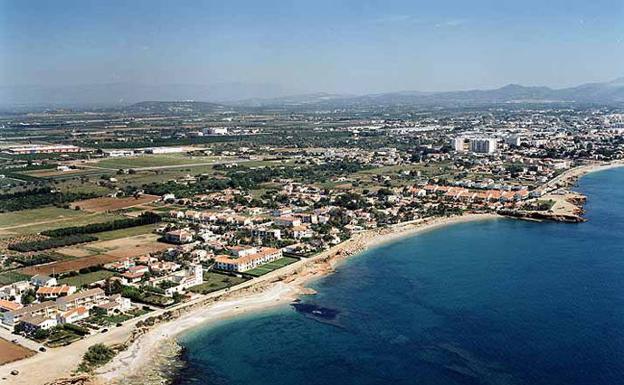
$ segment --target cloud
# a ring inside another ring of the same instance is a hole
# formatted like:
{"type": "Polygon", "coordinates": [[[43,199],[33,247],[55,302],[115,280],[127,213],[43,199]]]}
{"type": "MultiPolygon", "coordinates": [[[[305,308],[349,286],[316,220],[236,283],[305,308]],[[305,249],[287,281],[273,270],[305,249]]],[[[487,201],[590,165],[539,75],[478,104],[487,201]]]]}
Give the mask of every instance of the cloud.
{"type": "Polygon", "coordinates": [[[436,29],[437,28],[451,28],[458,27],[464,25],[468,22],[466,19],[449,19],[435,24],[436,29]]]}

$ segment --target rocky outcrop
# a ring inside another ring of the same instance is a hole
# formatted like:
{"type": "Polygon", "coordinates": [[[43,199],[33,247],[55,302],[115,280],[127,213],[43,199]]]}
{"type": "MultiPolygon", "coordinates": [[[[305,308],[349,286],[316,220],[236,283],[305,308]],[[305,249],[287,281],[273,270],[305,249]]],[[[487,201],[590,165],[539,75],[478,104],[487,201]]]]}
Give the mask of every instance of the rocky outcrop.
{"type": "Polygon", "coordinates": [[[547,212],[539,211],[532,211],[510,210],[500,210],[498,214],[506,216],[523,219],[541,220],[545,220],[568,223],[579,223],[587,221],[580,215],[576,215],[556,214],[547,212]]]}

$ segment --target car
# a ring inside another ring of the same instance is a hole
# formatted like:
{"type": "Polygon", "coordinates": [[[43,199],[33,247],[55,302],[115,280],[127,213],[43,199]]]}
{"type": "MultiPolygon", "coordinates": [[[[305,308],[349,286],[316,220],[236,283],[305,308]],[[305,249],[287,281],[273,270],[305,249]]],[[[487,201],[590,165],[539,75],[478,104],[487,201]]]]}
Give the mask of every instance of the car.
{"type": "Polygon", "coordinates": [[[124,324],[121,323],[118,323],[117,322],[116,327],[120,327],[124,324]]]}
{"type": "Polygon", "coordinates": [[[18,344],[18,340],[17,339],[13,339],[11,342],[16,344],[17,342],[18,344]]]}
{"type": "Polygon", "coordinates": [[[42,346],[42,347],[39,348],[39,351],[42,352],[46,352],[46,348],[42,346]]]}
{"type": "Polygon", "coordinates": [[[109,329],[105,328],[101,330],[101,333],[105,333],[109,331],[107,330],[109,329]]]}

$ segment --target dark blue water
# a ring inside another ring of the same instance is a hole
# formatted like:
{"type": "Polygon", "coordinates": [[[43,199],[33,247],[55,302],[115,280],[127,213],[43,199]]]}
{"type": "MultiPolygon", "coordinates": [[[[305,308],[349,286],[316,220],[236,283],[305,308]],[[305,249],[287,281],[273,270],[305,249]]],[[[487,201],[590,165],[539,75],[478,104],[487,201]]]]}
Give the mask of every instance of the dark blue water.
{"type": "Polygon", "coordinates": [[[190,332],[181,338],[188,364],[179,380],[181,384],[466,384],[624,384],[624,202],[624,168],[592,174],[581,180],[579,190],[588,195],[587,214],[589,222],[582,224],[534,223],[515,220],[498,220],[454,225],[370,250],[342,265],[336,274],[326,277],[314,285],[320,294],[304,299],[305,307],[299,312],[289,306],[190,332]],[[309,310],[317,307],[331,312],[311,315],[309,310]]]}

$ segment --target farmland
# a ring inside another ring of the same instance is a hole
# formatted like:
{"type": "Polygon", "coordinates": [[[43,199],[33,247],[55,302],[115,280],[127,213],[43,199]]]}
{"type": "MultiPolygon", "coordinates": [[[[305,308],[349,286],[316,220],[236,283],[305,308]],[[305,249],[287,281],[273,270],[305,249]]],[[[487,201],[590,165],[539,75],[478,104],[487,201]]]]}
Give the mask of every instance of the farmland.
{"type": "Polygon", "coordinates": [[[0,338],[0,365],[19,360],[29,357],[35,354],[35,352],[21,346],[13,343],[4,339],[0,338]]]}
{"type": "Polygon", "coordinates": [[[66,209],[55,207],[44,207],[42,208],[0,214],[0,239],[18,235],[33,234],[48,230],[69,226],[77,226],[123,218],[121,216],[107,213],[88,213],[83,211],[66,209]]]}
{"type": "Polygon", "coordinates": [[[151,224],[147,225],[127,228],[123,229],[109,231],[98,233],[97,236],[101,241],[105,241],[134,236],[152,233],[156,229],[157,225],[155,224],[151,224]]]}
{"type": "Polygon", "coordinates": [[[56,249],[57,253],[67,256],[70,259],[43,265],[26,267],[20,270],[21,273],[30,275],[41,274],[63,273],[73,271],[77,271],[84,268],[101,265],[112,262],[156,252],[164,250],[172,246],[167,244],[158,242],[158,236],[154,234],[144,234],[135,236],[94,242],[56,249]]]}
{"type": "Polygon", "coordinates": [[[29,275],[14,271],[5,271],[7,272],[0,273],[0,286],[11,284],[15,282],[21,281],[28,280],[30,279],[30,275],[29,275]]]}
{"type": "Polygon", "coordinates": [[[19,273],[30,275],[43,274],[47,275],[64,273],[73,271],[77,271],[81,269],[117,261],[124,259],[123,258],[107,255],[97,255],[88,257],[69,260],[56,262],[44,265],[32,266],[21,269],[19,273]]]}
{"type": "Polygon", "coordinates": [[[104,280],[114,275],[115,274],[111,272],[106,270],[101,270],[97,271],[64,278],[60,279],[59,284],[66,284],[72,286],[80,287],[85,286],[98,281],[104,280]]]}
{"type": "Polygon", "coordinates": [[[108,197],[104,197],[96,198],[73,202],[71,206],[73,208],[79,208],[82,210],[93,212],[100,212],[115,211],[139,205],[150,203],[158,200],[160,197],[153,195],[146,195],[148,194],[137,197],[116,198],[108,197]]]}
{"type": "Polygon", "coordinates": [[[32,177],[50,180],[59,180],[75,178],[81,176],[90,176],[99,175],[105,173],[106,171],[95,169],[82,169],[79,168],[75,169],[71,169],[67,171],[62,171],[54,169],[47,169],[27,171],[16,174],[17,175],[24,175],[28,177],[32,177]]]}
{"type": "Polygon", "coordinates": [[[133,257],[164,250],[172,246],[168,244],[157,242],[158,236],[154,234],[144,234],[135,236],[100,241],[69,247],[58,249],[57,252],[66,255],[78,258],[100,254],[106,254],[110,256],[122,258],[133,257]]]}
{"type": "Polygon", "coordinates": [[[181,154],[168,154],[164,155],[145,155],[134,157],[112,158],[107,158],[97,162],[95,165],[98,167],[114,169],[148,168],[153,167],[182,166],[192,164],[199,164],[204,163],[209,164],[215,162],[215,157],[193,157],[181,154]]]}

